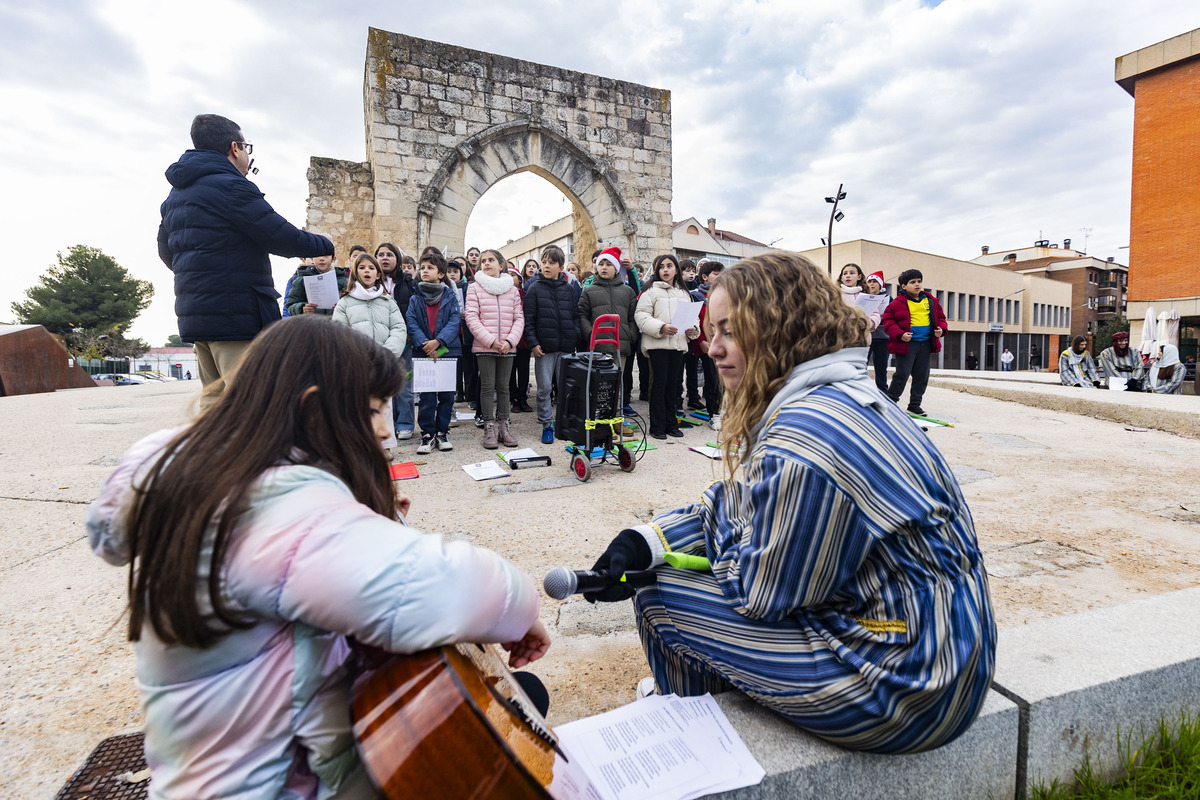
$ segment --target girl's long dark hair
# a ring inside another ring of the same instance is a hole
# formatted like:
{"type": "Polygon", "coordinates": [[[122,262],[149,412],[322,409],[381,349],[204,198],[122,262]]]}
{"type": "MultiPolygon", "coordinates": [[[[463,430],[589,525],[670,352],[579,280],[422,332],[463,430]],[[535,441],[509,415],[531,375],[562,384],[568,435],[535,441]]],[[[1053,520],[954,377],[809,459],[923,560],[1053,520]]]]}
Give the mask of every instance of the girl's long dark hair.
{"type": "Polygon", "coordinates": [[[668,261],[672,263],[675,268],[675,275],[670,284],[687,292],[687,288],[682,276],[682,271],[679,266],[679,262],[673,254],[661,254],[654,259],[653,264],[653,274],[652,281],[661,281],[660,274],[661,266],[668,261]]]}
{"type": "Polygon", "coordinates": [[[247,497],[264,471],[280,464],[314,465],[342,479],[357,500],[384,517],[395,518],[395,502],[386,456],[373,432],[370,400],[398,394],[403,382],[399,359],[366,336],[317,316],[304,314],[270,325],[248,348],[238,369],[229,377],[219,398],[187,429],[176,437],[135,488],[138,496],[129,513],[131,560],[128,587],[130,601],[129,640],[137,641],[147,623],[162,642],[204,649],[232,630],[252,624],[233,613],[222,599],[223,564],[233,529],[247,508],[247,497]],[[200,591],[207,591],[215,621],[202,613],[200,591]],[[201,586],[202,559],[206,559],[207,587],[201,586]]]}

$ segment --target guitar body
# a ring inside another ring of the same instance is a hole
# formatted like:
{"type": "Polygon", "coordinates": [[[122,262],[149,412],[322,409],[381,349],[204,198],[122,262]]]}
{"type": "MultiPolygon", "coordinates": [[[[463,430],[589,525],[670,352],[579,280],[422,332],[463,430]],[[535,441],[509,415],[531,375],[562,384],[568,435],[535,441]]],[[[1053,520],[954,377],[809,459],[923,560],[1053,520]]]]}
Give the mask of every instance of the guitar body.
{"type": "Polygon", "coordinates": [[[556,740],[494,652],[480,645],[466,644],[428,650],[410,655],[389,655],[376,651],[369,656],[370,667],[362,671],[354,684],[352,712],[359,752],[374,783],[388,800],[404,798],[497,798],[501,800],[550,800],[545,787],[552,781],[556,740]]]}

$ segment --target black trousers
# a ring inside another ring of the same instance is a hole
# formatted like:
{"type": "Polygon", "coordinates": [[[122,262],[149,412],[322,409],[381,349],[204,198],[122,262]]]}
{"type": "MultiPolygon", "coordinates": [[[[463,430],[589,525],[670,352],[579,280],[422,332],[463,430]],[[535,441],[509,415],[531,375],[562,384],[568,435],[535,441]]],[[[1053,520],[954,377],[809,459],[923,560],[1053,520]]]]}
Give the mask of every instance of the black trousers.
{"type": "Polygon", "coordinates": [[[873,338],[870,343],[868,357],[868,363],[873,367],[875,383],[882,393],[888,393],[887,368],[889,356],[887,348],[889,342],[888,338],[873,338]]]}
{"type": "Polygon", "coordinates": [[[531,350],[519,348],[515,352],[514,363],[510,379],[510,392],[511,402],[528,404],[528,393],[530,377],[531,350]]]}
{"type": "Polygon", "coordinates": [[[678,429],[675,412],[681,385],[681,376],[684,352],[679,350],[661,349],[648,350],[648,357],[650,364],[650,433],[664,434],[668,431],[678,429]]]}
{"type": "Polygon", "coordinates": [[[896,368],[887,393],[893,401],[898,403],[911,373],[912,383],[909,393],[909,407],[919,407],[927,387],[930,371],[931,350],[931,341],[909,341],[908,346],[908,354],[896,355],[896,368]]]}
{"type": "Polygon", "coordinates": [[[690,347],[684,357],[683,367],[688,405],[694,404],[698,405],[700,401],[699,387],[697,376],[697,370],[699,366],[699,357],[693,354],[690,347]]]}

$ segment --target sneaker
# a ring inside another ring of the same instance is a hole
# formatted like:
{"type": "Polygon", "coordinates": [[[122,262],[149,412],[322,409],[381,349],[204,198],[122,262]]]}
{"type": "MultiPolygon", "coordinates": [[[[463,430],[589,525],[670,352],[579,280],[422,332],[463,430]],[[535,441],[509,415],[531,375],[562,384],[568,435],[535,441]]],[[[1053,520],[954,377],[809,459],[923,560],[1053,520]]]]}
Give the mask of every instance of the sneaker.
{"type": "Polygon", "coordinates": [[[659,690],[653,676],[647,676],[639,681],[636,688],[637,700],[643,699],[649,696],[659,694],[659,690]]]}
{"type": "Polygon", "coordinates": [[[453,428],[459,427],[459,422],[456,417],[452,417],[449,423],[448,422],[448,427],[453,428]]]}
{"type": "Polygon", "coordinates": [[[713,414],[710,418],[708,425],[712,430],[716,431],[720,431],[721,427],[721,414],[713,414]]]}
{"type": "Polygon", "coordinates": [[[631,405],[627,403],[625,403],[622,410],[624,416],[635,416],[635,411],[631,405]]]}
{"type": "Polygon", "coordinates": [[[914,405],[910,404],[907,408],[907,412],[910,414],[915,414],[921,416],[926,416],[926,411],[918,405],[914,405]]]}
{"type": "Polygon", "coordinates": [[[555,435],[554,428],[552,424],[544,426],[541,437],[541,442],[544,444],[553,444],[555,435]]]}
{"type": "Polygon", "coordinates": [[[398,440],[408,440],[412,438],[414,433],[413,429],[399,429],[395,431],[395,435],[398,440]]]}
{"type": "Polygon", "coordinates": [[[699,399],[692,399],[687,401],[687,406],[689,410],[696,410],[703,409],[706,405],[699,399]]]}
{"type": "Polygon", "coordinates": [[[435,441],[435,437],[433,434],[423,433],[421,439],[421,443],[416,450],[417,454],[427,454],[431,452],[434,446],[435,441]]]}
{"type": "Polygon", "coordinates": [[[437,447],[440,451],[451,451],[454,449],[454,445],[448,441],[447,434],[445,433],[439,433],[436,435],[437,447]]]}
{"type": "Polygon", "coordinates": [[[477,412],[474,419],[474,423],[475,427],[483,429],[486,423],[482,417],[481,413],[477,412]]]}

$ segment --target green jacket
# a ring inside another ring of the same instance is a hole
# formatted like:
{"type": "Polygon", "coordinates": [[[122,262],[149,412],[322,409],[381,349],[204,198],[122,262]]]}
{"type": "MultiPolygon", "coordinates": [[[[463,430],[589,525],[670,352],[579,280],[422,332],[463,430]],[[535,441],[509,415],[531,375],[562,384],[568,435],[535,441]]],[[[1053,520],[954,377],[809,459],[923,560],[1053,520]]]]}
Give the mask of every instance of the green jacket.
{"type": "MultiPolygon", "coordinates": [[[[308,303],[307,294],[303,277],[320,274],[314,266],[305,265],[299,268],[289,290],[285,303],[290,316],[301,316],[304,312],[304,306],[308,303]]],[[[349,271],[345,268],[335,267],[333,269],[336,274],[339,294],[345,290],[348,280],[349,271]]],[[[315,313],[327,315],[332,315],[334,309],[322,309],[318,308],[315,313]]]]}

